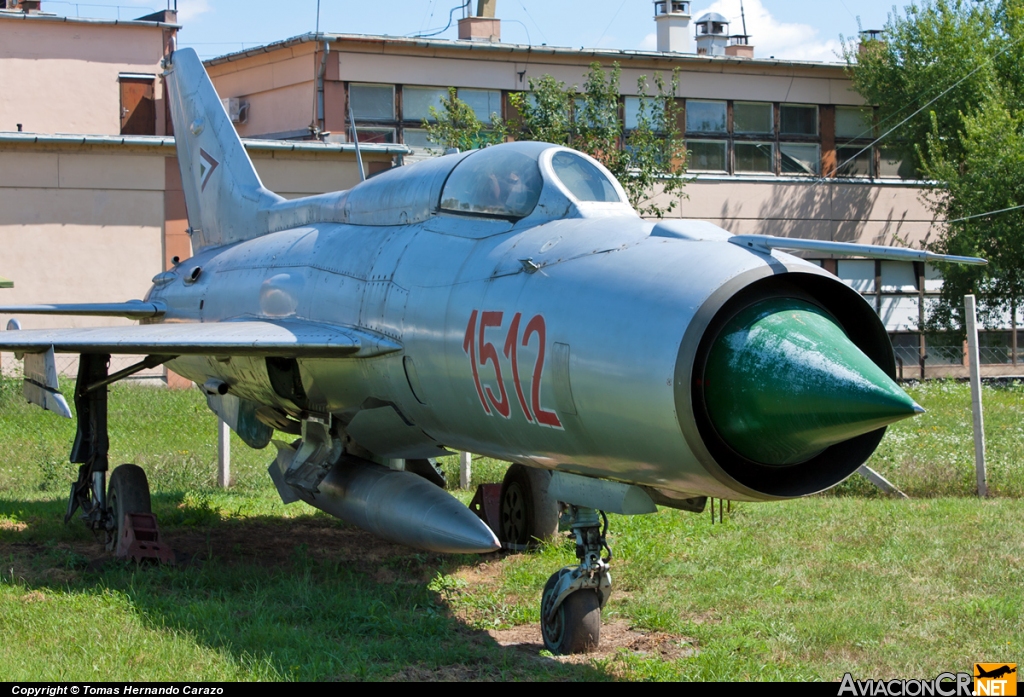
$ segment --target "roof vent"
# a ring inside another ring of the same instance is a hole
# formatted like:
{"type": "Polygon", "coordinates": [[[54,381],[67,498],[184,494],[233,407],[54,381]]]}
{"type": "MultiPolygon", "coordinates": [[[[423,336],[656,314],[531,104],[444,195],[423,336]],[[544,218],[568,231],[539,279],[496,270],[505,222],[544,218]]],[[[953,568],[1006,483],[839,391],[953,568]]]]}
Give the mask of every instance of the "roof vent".
{"type": "Polygon", "coordinates": [[[729,20],[720,14],[714,12],[710,12],[701,16],[696,22],[696,42],[698,55],[725,55],[725,49],[728,44],[728,32],[729,20]]]}
{"type": "Polygon", "coordinates": [[[655,18],[657,29],[657,48],[659,52],[693,53],[693,46],[690,35],[689,26],[691,17],[689,0],[654,0],[655,12],[655,18]]]}

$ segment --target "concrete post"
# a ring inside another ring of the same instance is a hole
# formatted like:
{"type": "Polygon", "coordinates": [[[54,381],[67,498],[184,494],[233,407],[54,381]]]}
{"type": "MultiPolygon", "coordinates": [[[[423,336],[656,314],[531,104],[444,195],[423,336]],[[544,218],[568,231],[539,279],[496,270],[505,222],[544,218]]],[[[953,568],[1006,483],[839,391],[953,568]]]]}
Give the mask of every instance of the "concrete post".
{"type": "Polygon", "coordinates": [[[975,295],[965,295],[965,306],[968,352],[972,406],[978,495],[982,497],[987,496],[987,489],[985,465],[985,449],[980,376],[979,355],[975,295]]]}
{"type": "Polygon", "coordinates": [[[225,488],[229,488],[231,479],[230,464],[230,428],[222,419],[218,419],[218,486],[225,488]]]}
{"type": "Polygon", "coordinates": [[[472,454],[467,452],[459,452],[460,472],[460,488],[465,489],[470,488],[471,474],[471,468],[472,454]]]}

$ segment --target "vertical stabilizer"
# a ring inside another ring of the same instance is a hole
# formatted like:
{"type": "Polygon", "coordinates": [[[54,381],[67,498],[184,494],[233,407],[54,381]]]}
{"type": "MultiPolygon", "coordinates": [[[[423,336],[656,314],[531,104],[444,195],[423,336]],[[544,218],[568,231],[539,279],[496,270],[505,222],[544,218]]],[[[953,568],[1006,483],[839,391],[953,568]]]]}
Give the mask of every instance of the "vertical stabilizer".
{"type": "Polygon", "coordinates": [[[206,247],[223,245],[257,237],[267,232],[265,224],[259,221],[259,211],[285,199],[264,188],[196,52],[188,47],[173,52],[166,78],[172,121],[193,246],[197,250],[206,247]]]}

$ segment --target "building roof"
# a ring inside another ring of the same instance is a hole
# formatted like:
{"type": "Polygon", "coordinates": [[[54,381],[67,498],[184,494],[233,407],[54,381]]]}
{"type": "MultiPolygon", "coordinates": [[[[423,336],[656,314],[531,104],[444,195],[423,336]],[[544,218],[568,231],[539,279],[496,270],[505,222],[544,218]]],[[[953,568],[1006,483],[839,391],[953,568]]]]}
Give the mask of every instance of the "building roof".
{"type": "Polygon", "coordinates": [[[0,10],[0,19],[31,21],[38,21],[95,25],[111,25],[145,27],[151,28],[155,27],[173,29],[180,29],[181,25],[167,22],[142,19],[127,20],[71,17],[60,16],[48,13],[29,13],[17,11],[0,10]]]}
{"type": "Polygon", "coordinates": [[[322,33],[310,33],[223,55],[204,61],[207,67],[240,60],[309,42],[342,42],[380,44],[383,48],[392,47],[402,49],[450,50],[494,54],[525,55],[528,61],[533,56],[554,56],[577,57],[590,61],[603,59],[620,61],[633,60],[667,60],[674,63],[702,65],[713,64],[727,64],[762,67],[771,66],[827,69],[832,71],[844,69],[846,64],[764,58],[742,58],[731,56],[717,56],[640,50],[556,47],[552,46],[508,43],[375,35],[322,33]]]}
{"type": "Polygon", "coordinates": [[[719,23],[730,23],[730,21],[721,14],[713,12],[706,13],[696,20],[696,23],[704,23],[709,21],[719,23]]]}
{"type": "MultiPolygon", "coordinates": [[[[25,144],[31,143],[48,144],[105,145],[174,147],[175,141],[174,136],[119,136],[63,134],[41,134],[0,131],[0,143],[25,144]]],[[[297,151],[328,153],[355,152],[355,144],[347,142],[295,141],[254,139],[242,138],[242,144],[249,150],[297,151]]],[[[397,144],[374,144],[368,143],[359,145],[361,152],[380,154],[409,154],[413,151],[408,146],[397,144]]]]}

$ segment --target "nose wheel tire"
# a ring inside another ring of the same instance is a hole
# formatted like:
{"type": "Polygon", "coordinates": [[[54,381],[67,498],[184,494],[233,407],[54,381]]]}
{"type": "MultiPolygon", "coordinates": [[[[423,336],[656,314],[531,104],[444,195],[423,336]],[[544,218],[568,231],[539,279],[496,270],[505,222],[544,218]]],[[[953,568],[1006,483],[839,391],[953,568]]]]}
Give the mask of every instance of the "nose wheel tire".
{"type": "Polygon", "coordinates": [[[133,464],[124,464],[114,469],[109,479],[106,504],[114,520],[112,535],[107,544],[108,550],[114,550],[123,533],[125,515],[129,513],[151,513],[151,499],[147,476],[142,468],[133,464]]]}
{"type": "Polygon", "coordinates": [[[547,492],[552,477],[549,471],[526,467],[519,464],[511,464],[505,475],[500,492],[500,527],[499,536],[502,543],[511,549],[522,550],[539,541],[551,540],[558,532],[558,503],[547,492]]]}
{"type": "Polygon", "coordinates": [[[600,601],[597,591],[589,589],[578,590],[568,595],[549,620],[544,617],[545,610],[551,601],[558,580],[564,571],[562,570],[552,575],[548,580],[543,591],[541,603],[541,627],[545,647],[554,654],[561,655],[588,653],[597,649],[600,637],[601,615],[600,601]]]}

